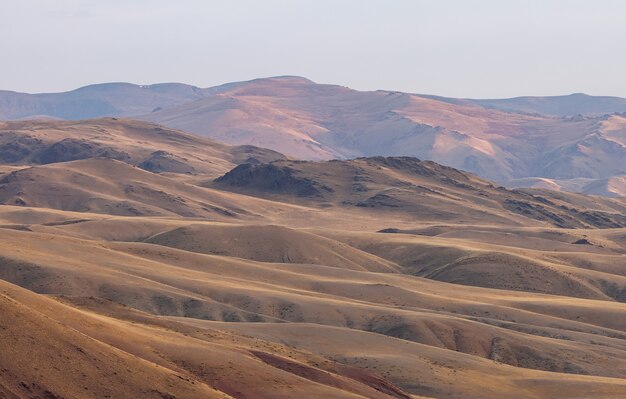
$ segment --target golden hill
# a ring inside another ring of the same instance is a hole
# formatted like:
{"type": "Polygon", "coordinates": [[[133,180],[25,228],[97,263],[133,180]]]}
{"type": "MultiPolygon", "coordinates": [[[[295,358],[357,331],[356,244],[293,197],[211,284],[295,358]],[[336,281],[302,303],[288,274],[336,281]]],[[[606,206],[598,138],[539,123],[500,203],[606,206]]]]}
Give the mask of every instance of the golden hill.
{"type": "Polygon", "coordinates": [[[0,140],[12,146],[29,136],[40,146],[0,169],[0,398],[382,398],[626,398],[626,237],[624,200],[540,190],[508,190],[468,173],[411,157],[363,158],[347,161],[307,162],[273,158],[277,154],[249,147],[243,152],[252,157],[245,163],[238,149],[142,122],[106,119],[82,122],[10,122],[2,126],[0,140]],[[193,170],[151,155],[160,150],[184,160],[193,170]],[[83,141],[81,145],[50,147],[69,138],[83,141]],[[153,165],[174,165],[178,168],[145,167],[146,156],[153,165]],[[65,155],[49,160],[49,153],[65,155]]]}

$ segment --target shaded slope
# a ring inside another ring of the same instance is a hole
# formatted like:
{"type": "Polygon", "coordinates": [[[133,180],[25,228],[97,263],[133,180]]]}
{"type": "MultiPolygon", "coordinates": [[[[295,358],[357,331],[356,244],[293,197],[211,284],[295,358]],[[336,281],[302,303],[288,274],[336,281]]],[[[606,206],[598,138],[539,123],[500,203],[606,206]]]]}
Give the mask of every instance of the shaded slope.
{"type": "MultiPolygon", "coordinates": [[[[53,309],[61,307],[49,300],[36,298],[32,294],[0,280],[0,312],[2,323],[0,330],[3,354],[0,358],[0,396],[11,398],[62,398],[66,397],[95,398],[117,397],[122,398],[142,397],[160,399],[181,396],[192,398],[225,398],[229,397],[203,384],[181,377],[179,373],[119,350],[85,335],[47,315],[37,307],[41,306],[53,309]],[[22,297],[28,298],[25,302],[22,297]]],[[[77,311],[73,317],[82,318],[77,311]]]]}
{"type": "Polygon", "coordinates": [[[249,162],[269,161],[284,158],[280,153],[251,146],[232,147],[204,138],[149,123],[124,119],[103,119],[76,121],[40,121],[0,122],[0,163],[18,165],[47,164],[100,157],[119,160],[155,172],[218,174],[223,173],[240,163],[249,162]]]}
{"type": "MultiPolygon", "coordinates": [[[[338,365],[319,357],[287,350],[279,345],[268,344],[225,333],[210,331],[192,338],[189,329],[180,328],[181,332],[175,332],[175,324],[164,325],[155,318],[139,314],[141,323],[120,321],[112,317],[105,317],[74,309],[35,295],[1,281],[3,294],[0,300],[0,310],[5,321],[15,321],[14,325],[3,331],[3,342],[11,349],[12,361],[3,364],[0,387],[9,397],[30,398],[39,396],[49,398],[72,397],[166,398],[181,397],[223,398],[234,397],[286,398],[295,393],[304,398],[326,397],[335,398],[348,398],[407,399],[408,395],[388,381],[366,371],[338,365]],[[72,374],[62,364],[71,360],[72,374]],[[33,352],[34,341],[39,349],[33,352]],[[261,383],[270,379],[274,384],[261,383]],[[281,362],[291,367],[280,367],[281,362]],[[309,363],[322,364],[319,368],[309,363]]],[[[118,312],[129,312],[109,303],[118,312]]],[[[97,303],[102,301],[90,300],[86,303],[97,303]]]]}
{"type": "Polygon", "coordinates": [[[283,321],[313,323],[365,330],[483,357],[489,357],[493,338],[497,337],[519,349],[513,350],[509,362],[526,367],[563,372],[568,362],[576,365],[576,372],[613,376],[625,367],[616,356],[624,349],[624,304],[582,300],[462,287],[396,274],[367,273],[313,265],[268,264],[197,254],[146,244],[109,244],[103,247],[92,241],[68,239],[56,236],[13,232],[13,237],[4,233],[3,278],[39,292],[81,297],[97,296],[157,314],[229,321],[283,321]],[[51,256],[49,247],[62,245],[65,252],[51,256]],[[611,358],[611,368],[605,368],[599,358],[611,358]],[[590,345],[591,335],[605,346],[590,345]],[[28,234],[28,245],[17,244],[28,234]],[[531,351],[532,357],[524,358],[524,351],[531,351]],[[523,330],[529,324],[533,324],[534,330],[523,330]],[[572,338],[560,342],[562,335],[572,338]]]}
{"type": "Polygon", "coordinates": [[[622,214],[626,208],[622,201],[599,200],[595,202],[590,198],[553,194],[545,190],[538,195],[523,191],[503,189],[467,173],[426,161],[405,157],[377,157],[343,161],[315,162],[281,161],[257,165],[242,164],[214,181],[210,186],[282,201],[312,203],[321,206],[355,207],[379,212],[408,213],[414,220],[427,221],[446,221],[484,223],[521,223],[531,220],[560,227],[618,227],[626,225],[626,217],[622,214]]]}
{"type": "Polygon", "coordinates": [[[147,238],[144,242],[201,253],[239,257],[264,262],[284,263],[317,264],[356,270],[364,270],[376,272],[393,272],[397,270],[397,266],[392,263],[352,248],[342,243],[309,233],[279,226],[227,225],[218,225],[196,224],[177,228],[159,233],[147,238]]]}
{"type": "Polygon", "coordinates": [[[114,215],[150,215],[198,217],[217,219],[225,219],[253,214],[255,210],[264,212],[277,207],[249,198],[241,197],[239,203],[235,200],[236,196],[179,182],[170,178],[145,171],[122,162],[103,158],[93,159],[39,166],[18,170],[5,175],[0,180],[0,203],[13,205],[42,207],[73,211],[104,213],[114,215]]]}
{"type": "Polygon", "coordinates": [[[575,297],[626,302],[626,286],[625,271],[619,269],[622,254],[609,249],[597,247],[584,248],[572,241],[560,245],[556,238],[548,240],[533,239],[533,236],[561,235],[567,237],[565,232],[515,230],[511,228],[494,229],[491,235],[488,227],[440,226],[443,232],[429,233],[427,229],[387,234],[358,233],[319,231],[319,233],[393,262],[401,266],[404,273],[447,282],[508,290],[533,292],[575,297]]]}

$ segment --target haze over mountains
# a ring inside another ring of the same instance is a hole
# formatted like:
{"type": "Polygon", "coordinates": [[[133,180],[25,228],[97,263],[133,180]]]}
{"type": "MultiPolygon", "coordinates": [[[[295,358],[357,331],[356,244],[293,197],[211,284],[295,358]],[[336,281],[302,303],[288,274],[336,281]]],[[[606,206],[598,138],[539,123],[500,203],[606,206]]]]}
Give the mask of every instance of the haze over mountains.
{"type": "Polygon", "coordinates": [[[14,119],[46,116],[67,119],[81,119],[102,116],[130,116],[237,145],[248,144],[272,149],[294,158],[314,160],[346,159],[364,156],[413,156],[461,169],[512,187],[547,187],[600,195],[619,196],[625,192],[626,158],[626,117],[620,113],[626,112],[626,100],[613,97],[595,97],[578,94],[556,97],[529,97],[499,100],[466,100],[386,91],[362,92],[339,86],[318,84],[300,77],[278,77],[229,84],[206,89],[179,84],[140,86],[121,83],[90,86],[66,93],[32,95],[8,92],[0,92],[0,118],[14,119]]]}

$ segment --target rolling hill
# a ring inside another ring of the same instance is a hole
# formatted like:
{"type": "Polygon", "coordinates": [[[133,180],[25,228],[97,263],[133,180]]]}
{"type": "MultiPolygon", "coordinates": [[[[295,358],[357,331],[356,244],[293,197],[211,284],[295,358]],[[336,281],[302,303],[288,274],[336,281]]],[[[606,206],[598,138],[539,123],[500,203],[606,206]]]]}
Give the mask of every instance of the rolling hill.
{"type": "Polygon", "coordinates": [[[95,158],[100,157],[122,161],[153,172],[167,172],[193,174],[221,174],[231,169],[234,165],[245,162],[266,161],[284,158],[282,154],[273,151],[252,146],[230,146],[186,133],[150,123],[125,119],[109,118],[102,118],[85,121],[54,121],[44,120],[0,122],[0,161],[4,166],[41,165],[95,158]]]}
{"type": "Polygon", "coordinates": [[[584,391],[586,397],[618,397],[626,392],[624,352],[626,306],[609,286],[626,278],[617,264],[626,251],[623,230],[583,230],[544,228],[518,228],[450,225],[422,226],[415,219],[394,234],[345,229],[348,221],[335,213],[337,226],[302,230],[285,227],[220,223],[179,218],[128,217],[6,206],[0,209],[0,238],[2,253],[0,260],[2,327],[0,333],[16,361],[4,362],[0,388],[18,397],[41,395],[96,397],[107,395],[125,397],[136,390],[146,397],[288,397],[297,393],[301,397],[411,398],[416,397],[463,398],[556,398],[584,391]],[[480,258],[485,251],[501,254],[490,265],[507,284],[489,289],[490,275],[466,262],[464,270],[446,265],[454,258],[480,258]],[[288,251],[302,251],[304,257],[268,258],[263,251],[269,241],[281,242],[289,235],[288,251]],[[58,376],[54,368],[58,359],[69,359],[81,371],[58,376]],[[447,277],[420,273],[416,264],[432,270],[437,262],[448,270],[447,277]],[[353,267],[367,259],[371,265],[395,265],[389,269],[353,267]],[[514,256],[528,258],[522,275],[514,256]],[[594,246],[570,243],[584,235],[594,246]],[[23,371],[27,364],[34,365],[41,375],[23,371]],[[33,357],[33,342],[45,348],[33,357]],[[454,273],[464,281],[447,282],[454,273]],[[605,290],[601,291],[603,276],[608,276],[605,290]],[[93,385],[94,379],[108,384],[93,385]]]}
{"type": "Polygon", "coordinates": [[[332,206],[346,208],[369,209],[380,214],[393,213],[407,214],[422,221],[447,221],[505,224],[529,224],[529,219],[560,227],[626,227],[626,203],[622,200],[599,199],[592,204],[588,202],[581,205],[579,196],[542,191],[538,192],[504,189],[468,173],[427,161],[406,157],[374,157],[343,161],[329,161],[323,162],[282,160],[263,164],[242,164],[207,185],[208,186],[285,202],[311,204],[324,207],[332,206]]]}

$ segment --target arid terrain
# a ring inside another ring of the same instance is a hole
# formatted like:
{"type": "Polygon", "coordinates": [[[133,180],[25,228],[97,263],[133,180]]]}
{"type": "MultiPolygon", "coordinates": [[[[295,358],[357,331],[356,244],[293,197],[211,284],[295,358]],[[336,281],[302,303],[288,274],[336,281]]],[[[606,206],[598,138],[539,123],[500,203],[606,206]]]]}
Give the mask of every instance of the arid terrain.
{"type": "Polygon", "coordinates": [[[626,187],[626,99],[578,94],[547,97],[525,97],[495,100],[458,99],[385,90],[359,91],[333,84],[319,84],[302,77],[282,76],[234,83],[208,88],[172,83],[149,85],[114,83],[87,86],[70,92],[42,94],[30,94],[0,91],[0,119],[29,119],[43,117],[68,120],[98,117],[129,117],[153,122],[234,145],[251,145],[272,149],[295,159],[324,160],[379,156],[411,156],[468,171],[508,187],[533,187],[615,197],[625,196],[626,187]]]}
{"type": "MultiPolygon", "coordinates": [[[[408,156],[373,156],[325,161],[332,153],[314,144],[317,160],[306,160],[250,145],[232,146],[149,122],[112,117],[79,121],[29,120],[0,122],[0,398],[251,398],[456,398],[461,399],[626,398],[626,199],[550,191],[551,185],[511,190],[465,171],[408,156]]],[[[183,87],[179,97],[167,96],[172,103],[196,94],[183,87]]],[[[220,90],[253,90],[244,85],[231,85],[220,90]]],[[[528,102],[512,103],[527,112],[528,102]]],[[[197,101],[212,103],[218,100],[206,96],[197,101]]],[[[391,98],[405,95],[370,93],[391,98]]]]}

